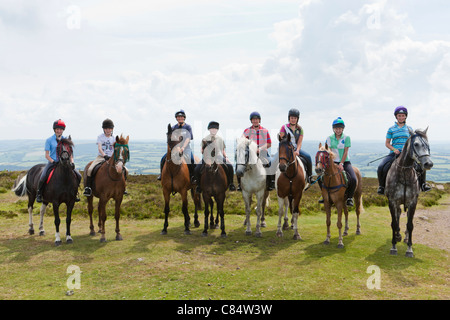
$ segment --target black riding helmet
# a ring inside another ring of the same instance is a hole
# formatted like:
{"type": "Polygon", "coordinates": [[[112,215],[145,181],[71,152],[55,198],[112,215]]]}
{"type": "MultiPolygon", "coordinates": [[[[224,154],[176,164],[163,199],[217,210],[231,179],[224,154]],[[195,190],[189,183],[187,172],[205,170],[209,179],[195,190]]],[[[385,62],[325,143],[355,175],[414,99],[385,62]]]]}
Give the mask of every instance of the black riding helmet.
{"type": "Polygon", "coordinates": [[[289,110],[288,115],[288,121],[291,116],[293,117],[297,117],[298,120],[300,117],[300,111],[298,109],[294,108],[293,108],[289,110]]]}
{"type": "Polygon", "coordinates": [[[215,121],[211,121],[208,125],[207,129],[209,130],[210,129],[219,129],[219,123],[215,121]]]}
{"type": "Polygon", "coordinates": [[[102,124],[102,128],[104,129],[108,128],[110,129],[114,129],[114,124],[112,120],[110,119],[105,119],[102,124]]]}

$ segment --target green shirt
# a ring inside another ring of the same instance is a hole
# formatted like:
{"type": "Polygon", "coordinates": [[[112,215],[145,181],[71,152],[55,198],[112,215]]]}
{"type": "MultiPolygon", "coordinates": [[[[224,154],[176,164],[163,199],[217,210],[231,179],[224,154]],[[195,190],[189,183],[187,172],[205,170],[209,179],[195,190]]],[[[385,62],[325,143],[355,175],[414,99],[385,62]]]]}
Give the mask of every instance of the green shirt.
{"type": "Polygon", "coordinates": [[[351,141],[350,137],[343,134],[339,140],[337,139],[335,133],[327,138],[327,143],[330,148],[335,155],[336,157],[335,162],[344,162],[348,161],[350,161],[350,158],[348,154],[347,157],[344,161],[342,161],[342,159],[346,147],[351,147],[351,141]]]}

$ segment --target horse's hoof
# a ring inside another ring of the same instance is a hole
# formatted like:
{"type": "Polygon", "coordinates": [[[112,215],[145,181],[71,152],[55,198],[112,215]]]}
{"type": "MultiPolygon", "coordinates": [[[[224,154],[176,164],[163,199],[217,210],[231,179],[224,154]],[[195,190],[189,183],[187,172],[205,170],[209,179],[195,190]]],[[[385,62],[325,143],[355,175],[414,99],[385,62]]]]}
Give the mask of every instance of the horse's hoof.
{"type": "Polygon", "coordinates": [[[45,231],[40,231],[39,236],[44,236],[45,235],[45,231]]]}
{"type": "Polygon", "coordinates": [[[106,238],[100,238],[100,243],[105,243],[106,242],[106,238]]]}
{"type": "Polygon", "coordinates": [[[282,238],[283,237],[283,233],[281,232],[277,232],[276,235],[278,238],[282,238]]]}
{"type": "Polygon", "coordinates": [[[245,235],[248,236],[252,235],[252,232],[251,231],[247,231],[246,230],[245,235]]]}
{"type": "Polygon", "coordinates": [[[298,234],[296,235],[294,235],[293,238],[295,240],[301,240],[301,236],[298,234]]]}
{"type": "Polygon", "coordinates": [[[405,256],[409,258],[413,258],[414,256],[413,252],[406,252],[405,256]]]}
{"type": "Polygon", "coordinates": [[[357,230],[356,233],[356,235],[361,235],[361,231],[359,230],[357,230]]]}
{"type": "Polygon", "coordinates": [[[391,249],[390,251],[390,255],[397,255],[397,249],[391,249]]]}
{"type": "Polygon", "coordinates": [[[33,229],[29,229],[28,233],[30,234],[28,235],[34,235],[34,230],[33,229]]]}
{"type": "Polygon", "coordinates": [[[328,240],[326,240],[322,243],[325,245],[329,245],[330,243],[330,241],[328,240]]]}
{"type": "Polygon", "coordinates": [[[342,249],[344,248],[344,244],[338,244],[337,248],[342,249]]]}
{"type": "Polygon", "coordinates": [[[226,233],[222,233],[221,236],[222,238],[226,238],[227,236],[227,234],[226,233]]]}
{"type": "Polygon", "coordinates": [[[116,235],[116,238],[114,238],[118,241],[124,240],[123,239],[121,235],[116,235]]]}
{"type": "Polygon", "coordinates": [[[343,234],[343,236],[348,236],[348,232],[346,230],[343,234]]]}
{"type": "Polygon", "coordinates": [[[262,238],[262,233],[261,232],[259,233],[255,233],[255,236],[258,238],[262,238]]]}
{"type": "Polygon", "coordinates": [[[207,237],[208,235],[208,233],[206,232],[202,232],[202,237],[207,237]]]}
{"type": "Polygon", "coordinates": [[[184,233],[186,235],[191,235],[192,234],[190,230],[185,230],[184,233]]]}
{"type": "Polygon", "coordinates": [[[89,235],[91,236],[95,236],[96,234],[96,232],[95,231],[91,231],[89,235]]]}
{"type": "Polygon", "coordinates": [[[68,244],[73,244],[73,239],[67,239],[66,242],[68,244]]]}
{"type": "Polygon", "coordinates": [[[166,230],[162,230],[160,234],[163,235],[167,235],[167,231],[166,230]]]}
{"type": "Polygon", "coordinates": [[[60,246],[62,243],[62,241],[55,241],[55,246],[60,246]]]}

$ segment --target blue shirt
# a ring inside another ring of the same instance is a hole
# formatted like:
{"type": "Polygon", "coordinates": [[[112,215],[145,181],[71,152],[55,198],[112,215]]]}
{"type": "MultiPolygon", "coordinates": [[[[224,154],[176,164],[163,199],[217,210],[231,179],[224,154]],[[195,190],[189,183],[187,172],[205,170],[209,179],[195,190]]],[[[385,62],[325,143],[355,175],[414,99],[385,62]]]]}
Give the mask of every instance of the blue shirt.
{"type": "MultiPolygon", "coordinates": [[[[54,134],[54,135],[48,138],[45,143],[45,151],[49,151],[49,156],[55,161],[57,161],[56,149],[58,142],[58,141],[56,138],[56,134],[54,134]]],[[[62,140],[65,137],[61,137],[62,140]]]]}
{"type": "MultiPolygon", "coordinates": [[[[403,148],[407,140],[410,136],[409,130],[413,131],[411,127],[406,125],[406,123],[403,127],[399,127],[397,123],[395,123],[395,125],[389,128],[386,137],[387,139],[391,139],[391,142],[392,146],[400,151],[402,151],[403,148]]],[[[392,149],[390,153],[393,153],[392,149]]]]}

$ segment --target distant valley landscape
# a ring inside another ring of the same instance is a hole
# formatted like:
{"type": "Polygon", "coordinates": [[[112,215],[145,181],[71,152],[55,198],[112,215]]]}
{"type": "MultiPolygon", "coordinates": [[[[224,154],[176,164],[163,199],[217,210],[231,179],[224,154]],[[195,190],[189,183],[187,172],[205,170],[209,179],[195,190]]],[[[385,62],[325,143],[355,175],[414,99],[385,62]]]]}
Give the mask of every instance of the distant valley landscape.
{"type": "MultiPolygon", "coordinates": [[[[0,170],[16,171],[29,170],[34,164],[44,163],[44,141],[38,140],[0,140],[0,170]]],[[[131,158],[127,166],[131,174],[158,174],[160,160],[166,151],[166,142],[159,140],[136,140],[129,143],[131,158]]],[[[369,162],[388,154],[383,142],[371,142],[353,141],[350,151],[351,162],[360,169],[364,177],[376,177],[376,172],[379,160],[367,166],[369,162]]],[[[430,146],[434,167],[427,174],[427,180],[438,182],[450,182],[450,144],[442,142],[436,143],[431,142],[430,146]]],[[[84,170],[85,165],[94,159],[97,154],[97,147],[94,141],[75,141],[74,157],[76,166],[79,170],[84,170]]],[[[320,141],[305,141],[302,148],[311,155],[313,162],[320,141]]],[[[234,162],[234,140],[226,141],[228,157],[234,162]]],[[[198,141],[192,144],[196,156],[200,157],[200,149],[198,141]]],[[[276,147],[271,149],[273,155],[276,151],[276,147]]]]}

